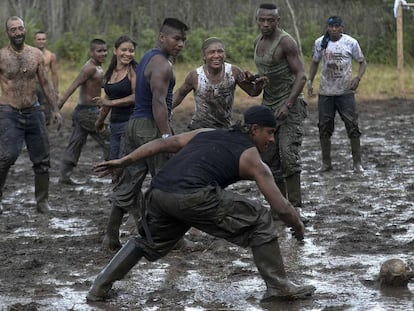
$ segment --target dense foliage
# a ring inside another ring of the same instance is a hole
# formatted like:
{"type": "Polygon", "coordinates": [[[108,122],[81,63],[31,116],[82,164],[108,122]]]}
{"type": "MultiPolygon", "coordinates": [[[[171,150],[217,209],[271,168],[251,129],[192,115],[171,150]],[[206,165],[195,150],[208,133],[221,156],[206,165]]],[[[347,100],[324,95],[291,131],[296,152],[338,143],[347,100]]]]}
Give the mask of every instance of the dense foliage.
{"type": "MultiPolygon", "coordinates": [[[[226,42],[229,61],[240,62],[251,60],[253,53],[252,43],[258,32],[255,22],[255,10],[260,3],[269,1],[245,0],[213,0],[207,1],[191,0],[72,0],[2,0],[1,20],[5,21],[8,16],[17,15],[24,18],[28,30],[27,42],[32,44],[35,31],[43,30],[49,33],[49,47],[56,52],[59,58],[80,63],[84,62],[87,57],[88,42],[93,38],[98,37],[104,39],[110,48],[120,34],[130,34],[138,43],[137,58],[141,57],[145,50],[155,45],[159,26],[163,19],[168,16],[180,18],[190,26],[186,48],[177,60],[181,62],[200,62],[200,43],[209,36],[219,36],[226,42]]],[[[394,0],[279,0],[273,2],[279,7],[282,18],[282,27],[294,36],[300,44],[305,58],[309,58],[312,53],[313,42],[324,30],[326,18],[331,15],[341,15],[346,23],[345,31],[358,39],[370,63],[396,64],[396,21],[393,14],[394,0]],[[294,20],[287,6],[289,1],[295,16],[294,20]],[[299,37],[297,37],[293,27],[294,22],[298,29],[299,37]]],[[[412,10],[406,9],[404,13],[404,41],[405,61],[413,64],[414,35],[414,15],[412,10]]],[[[4,34],[0,39],[2,46],[8,42],[4,34]]]]}

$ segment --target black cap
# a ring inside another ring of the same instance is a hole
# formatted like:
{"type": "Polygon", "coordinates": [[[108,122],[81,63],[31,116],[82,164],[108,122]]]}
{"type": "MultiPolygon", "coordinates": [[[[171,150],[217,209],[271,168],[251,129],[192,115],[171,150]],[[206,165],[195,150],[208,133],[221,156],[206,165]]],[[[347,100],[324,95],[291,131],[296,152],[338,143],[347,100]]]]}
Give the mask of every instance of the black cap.
{"type": "Polygon", "coordinates": [[[261,105],[257,105],[249,108],[244,112],[244,123],[247,124],[256,124],[260,126],[267,127],[275,127],[276,125],[275,117],[274,116],[272,110],[265,106],[261,105]]]}
{"type": "Polygon", "coordinates": [[[327,25],[344,26],[344,24],[342,18],[339,16],[333,16],[329,17],[327,21],[327,25]]]}

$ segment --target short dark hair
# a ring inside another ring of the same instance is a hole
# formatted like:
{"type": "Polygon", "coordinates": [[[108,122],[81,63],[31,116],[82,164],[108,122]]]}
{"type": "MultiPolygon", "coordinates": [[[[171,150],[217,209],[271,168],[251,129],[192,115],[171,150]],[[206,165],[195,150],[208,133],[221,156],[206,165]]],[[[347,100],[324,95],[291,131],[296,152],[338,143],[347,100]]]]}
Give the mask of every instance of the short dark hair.
{"type": "Polygon", "coordinates": [[[262,3],[264,4],[260,4],[259,9],[277,10],[277,8],[274,4],[266,3],[262,3]]]}
{"type": "Polygon", "coordinates": [[[44,31],[37,31],[35,34],[35,35],[40,34],[45,34],[46,36],[46,32],[44,31]]]}
{"type": "Polygon", "coordinates": [[[165,18],[160,29],[160,32],[164,32],[167,27],[184,32],[189,30],[188,26],[186,24],[179,20],[175,18],[165,18]]]}
{"type": "Polygon", "coordinates": [[[93,50],[95,46],[100,45],[106,45],[106,42],[103,40],[98,38],[94,38],[96,39],[91,40],[90,45],[90,50],[93,50]]]}

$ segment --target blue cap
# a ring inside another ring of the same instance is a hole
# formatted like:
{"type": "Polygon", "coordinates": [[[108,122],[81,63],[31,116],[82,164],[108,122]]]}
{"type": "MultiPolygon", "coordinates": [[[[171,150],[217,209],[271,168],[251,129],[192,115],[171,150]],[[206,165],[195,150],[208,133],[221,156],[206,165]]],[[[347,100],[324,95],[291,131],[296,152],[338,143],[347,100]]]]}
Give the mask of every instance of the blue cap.
{"type": "Polygon", "coordinates": [[[327,25],[342,26],[344,26],[343,19],[342,21],[341,17],[337,16],[333,16],[329,17],[327,21],[327,25]]]}

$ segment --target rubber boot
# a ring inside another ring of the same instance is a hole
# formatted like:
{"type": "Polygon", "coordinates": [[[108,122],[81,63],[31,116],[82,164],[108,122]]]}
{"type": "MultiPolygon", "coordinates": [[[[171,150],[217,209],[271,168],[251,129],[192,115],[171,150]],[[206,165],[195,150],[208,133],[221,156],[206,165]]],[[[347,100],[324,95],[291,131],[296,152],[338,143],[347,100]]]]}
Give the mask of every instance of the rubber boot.
{"type": "Polygon", "coordinates": [[[288,300],[300,299],[312,295],[316,288],[311,285],[300,286],[290,281],[287,277],[280,251],[279,245],[277,240],[258,246],[252,247],[253,257],[259,272],[266,284],[267,290],[263,297],[262,302],[266,302],[279,299],[288,300]]]}
{"type": "Polygon", "coordinates": [[[319,170],[320,172],[324,172],[332,170],[331,155],[331,139],[329,138],[320,138],[320,142],[322,154],[322,165],[320,169],[319,170]]]}
{"type": "Polygon", "coordinates": [[[364,171],[364,170],[361,164],[361,159],[360,142],[360,138],[351,138],[351,146],[353,162],[353,169],[355,173],[360,173],[364,171]]]}
{"type": "Polygon", "coordinates": [[[309,219],[303,215],[302,210],[301,184],[301,179],[300,172],[298,172],[286,178],[286,182],[287,196],[289,201],[299,214],[301,219],[304,224],[307,224],[309,221],[309,219]]]}
{"type": "Polygon", "coordinates": [[[60,170],[60,174],[59,183],[69,185],[80,185],[83,183],[80,183],[72,179],[71,176],[73,172],[74,165],[70,163],[66,162],[62,162],[61,165],[60,170]]]}
{"type": "Polygon", "coordinates": [[[105,250],[114,251],[118,251],[122,246],[122,245],[119,239],[119,233],[123,218],[124,214],[123,210],[117,207],[113,206],[110,213],[107,226],[105,235],[102,244],[102,248],[105,250]]]}
{"type": "Polygon", "coordinates": [[[48,203],[49,187],[49,173],[44,173],[40,174],[35,174],[35,190],[36,208],[37,212],[45,214],[49,213],[50,209],[49,202],[48,203]]]}
{"type": "Polygon", "coordinates": [[[107,266],[99,273],[91,287],[86,297],[87,301],[102,301],[106,299],[111,288],[114,282],[123,278],[143,256],[142,250],[137,246],[135,241],[136,240],[132,239],[127,241],[127,242],[111,260],[107,266]]]}
{"type": "Polygon", "coordinates": [[[3,190],[7,177],[8,173],[8,169],[4,169],[0,170],[0,216],[3,212],[3,207],[2,202],[3,190]]]}
{"type": "Polygon", "coordinates": [[[289,201],[295,208],[299,208],[302,207],[301,187],[301,183],[300,172],[298,172],[286,177],[286,187],[287,197],[289,201]]]}

